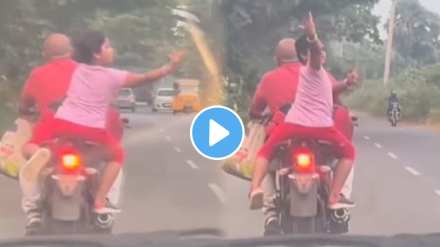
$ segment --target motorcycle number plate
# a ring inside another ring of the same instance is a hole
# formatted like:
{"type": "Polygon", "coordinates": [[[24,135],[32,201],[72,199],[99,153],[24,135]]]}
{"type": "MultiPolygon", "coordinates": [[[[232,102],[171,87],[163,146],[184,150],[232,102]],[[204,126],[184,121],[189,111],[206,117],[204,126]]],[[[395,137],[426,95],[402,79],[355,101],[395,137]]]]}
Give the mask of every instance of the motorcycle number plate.
{"type": "Polygon", "coordinates": [[[84,180],[77,176],[63,175],[59,175],[54,177],[53,177],[57,182],[58,187],[61,192],[64,196],[72,196],[75,192],[78,187],[79,183],[84,180]]]}
{"type": "Polygon", "coordinates": [[[293,181],[294,184],[298,191],[299,192],[303,194],[309,193],[310,189],[314,186],[317,181],[318,181],[319,177],[317,174],[294,174],[289,176],[293,181]]]}

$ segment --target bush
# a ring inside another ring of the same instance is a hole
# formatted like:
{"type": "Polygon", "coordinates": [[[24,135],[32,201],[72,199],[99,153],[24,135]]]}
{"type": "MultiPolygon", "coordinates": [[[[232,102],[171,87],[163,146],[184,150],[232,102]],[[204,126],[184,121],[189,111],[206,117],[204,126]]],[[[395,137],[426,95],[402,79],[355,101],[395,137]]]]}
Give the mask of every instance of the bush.
{"type": "Polygon", "coordinates": [[[3,135],[4,131],[10,128],[14,125],[15,118],[17,117],[16,106],[16,104],[18,96],[17,90],[12,88],[9,86],[10,84],[6,82],[2,82],[5,84],[1,85],[0,86],[0,137],[3,135]]]}

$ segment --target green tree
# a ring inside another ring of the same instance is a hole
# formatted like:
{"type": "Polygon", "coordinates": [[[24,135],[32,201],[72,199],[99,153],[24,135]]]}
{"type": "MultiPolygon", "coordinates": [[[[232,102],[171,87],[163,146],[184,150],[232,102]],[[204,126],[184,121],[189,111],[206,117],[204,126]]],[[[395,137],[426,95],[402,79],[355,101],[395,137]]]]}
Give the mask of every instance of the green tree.
{"type": "Polygon", "coordinates": [[[432,64],[438,61],[437,54],[440,43],[440,17],[436,14],[423,7],[418,0],[399,0],[397,8],[395,39],[396,49],[398,53],[407,65],[419,66],[428,64],[432,64]]]}
{"type": "Polygon", "coordinates": [[[305,15],[310,11],[317,17],[320,36],[325,40],[345,40],[355,42],[359,42],[366,39],[380,44],[379,33],[377,28],[378,18],[372,14],[372,9],[378,0],[339,0],[331,1],[309,0],[283,0],[275,1],[253,0],[222,0],[219,4],[225,16],[226,48],[225,65],[228,76],[236,81],[244,80],[248,92],[252,92],[261,73],[273,65],[271,58],[275,44],[280,38],[288,36],[298,36],[298,26],[305,15]]]}

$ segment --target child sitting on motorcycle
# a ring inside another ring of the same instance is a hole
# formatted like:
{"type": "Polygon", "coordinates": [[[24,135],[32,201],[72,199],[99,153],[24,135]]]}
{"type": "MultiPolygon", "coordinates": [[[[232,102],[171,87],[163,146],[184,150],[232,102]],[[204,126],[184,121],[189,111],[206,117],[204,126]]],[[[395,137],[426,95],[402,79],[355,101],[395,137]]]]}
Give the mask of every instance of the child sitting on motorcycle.
{"type": "Polygon", "coordinates": [[[106,197],[120,170],[123,163],[124,155],[121,143],[105,129],[107,112],[122,87],[133,87],[152,82],[174,72],[183,59],[183,52],[172,53],[169,57],[170,63],[158,69],[142,74],[133,73],[107,67],[114,62],[114,50],[109,40],[103,33],[96,31],[88,31],[83,34],[75,44],[75,50],[76,60],[80,63],[74,72],[66,98],[54,116],[41,122],[35,129],[31,142],[38,146],[56,137],[78,138],[102,144],[112,156],[112,160],[104,170],[95,198],[94,206],[96,214],[116,213],[120,210],[109,204],[106,197]]]}
{"type": "Polygon", "coordinates": [[[261,208],[263,199],[263,191],[261,188],[261,184],[268,170],[268,161],[272,156],[278,143],[291,138],[302,138],[326,140],[332,143],[338,153],[342,157],[337,166],[328,201],[328,207],[333,209],[354,207],[354,203],[342,196],[340,192],[351,169],[355,156],[355,151],[353,146],[349,140],[335,128],[332,117],[333,111],[332,84],[327,73],[322,66],[322,57],[323,45],[319,40],[316,33],[316,29],[312,15],[310,12],[305,24],[305,29],[306,35],[296,41],[297,56],[303,65],[300,71],[300,78],[295,103],[288,113],[284,123],[276,127],[270,137],[259,151],[254,174],[252,180],[250,196],[251,204],[251,209],[261,208]]]}

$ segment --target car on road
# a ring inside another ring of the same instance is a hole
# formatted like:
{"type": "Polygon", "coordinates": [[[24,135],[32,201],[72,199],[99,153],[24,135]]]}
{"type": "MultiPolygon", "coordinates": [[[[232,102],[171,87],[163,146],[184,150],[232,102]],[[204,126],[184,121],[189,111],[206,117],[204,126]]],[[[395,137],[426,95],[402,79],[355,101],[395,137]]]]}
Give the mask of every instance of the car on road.
{"type": "Polygon", "coordinates": [[[158,88],[154,97],[152,109],[154,112],[163,110],[167,110],[167,111],[171,110],[173,100],[174,100],[176,93],[176,91],[172,88],[158,88]]]}
{"type": "Polygon", "coordinates": [[[116,105],[121,109],[128,109],[135,113],[136,109],[136,98],[133,89],[129,88],[124,88],[122,89],[121,89],[117,98],[116,105]]]}

